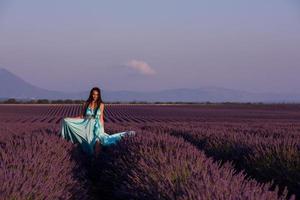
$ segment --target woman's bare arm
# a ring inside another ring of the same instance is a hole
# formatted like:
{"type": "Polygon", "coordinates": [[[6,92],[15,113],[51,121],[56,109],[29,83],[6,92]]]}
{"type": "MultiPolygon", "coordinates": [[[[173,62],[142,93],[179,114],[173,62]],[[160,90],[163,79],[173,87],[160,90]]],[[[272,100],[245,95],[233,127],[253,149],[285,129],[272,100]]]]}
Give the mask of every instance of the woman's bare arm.
{"type": "Polygon", "coordinates": [[[101,113],[100,116],[100,120],[99,118],[101,125],[102,123],[103,129],[104,127],[104,103],[101,103],[100,108],[101,113]]]}

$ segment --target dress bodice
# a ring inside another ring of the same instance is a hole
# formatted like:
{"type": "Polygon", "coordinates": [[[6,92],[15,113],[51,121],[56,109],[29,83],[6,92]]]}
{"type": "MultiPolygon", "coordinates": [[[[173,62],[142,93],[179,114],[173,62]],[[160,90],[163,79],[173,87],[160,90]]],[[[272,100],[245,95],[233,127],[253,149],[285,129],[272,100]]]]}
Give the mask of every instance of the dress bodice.
{"type": "MultiPolygon", "coordinates": [[[[93,109],[88,106],[87,108],[86,115],[93,116],[94,114],[94,109],[96,108],[93,109]]],[[[95,118],[99,118],[100,116],[100,108],[98,108],[96,114],[95,118]]]]}
{"type": "Polygon", "coordinates": [[[93,121],[95,120],[94,128],[93,131],[94,135],[97,135],[97,132],[102,132],[102,134],[107,134],[104,132],[104,128],[102,124],[100,124],[100,116],[101,112],[100,111],[100,107],[98,108],[95,116],[94,117],[94,112],[95,110],[90,108],[88,105],[86,112],[86,115],[88,119],[87,119],[88,121],[92,120],[93,121]],[[90,118],[91,116],[95,118],[90,118]]]}

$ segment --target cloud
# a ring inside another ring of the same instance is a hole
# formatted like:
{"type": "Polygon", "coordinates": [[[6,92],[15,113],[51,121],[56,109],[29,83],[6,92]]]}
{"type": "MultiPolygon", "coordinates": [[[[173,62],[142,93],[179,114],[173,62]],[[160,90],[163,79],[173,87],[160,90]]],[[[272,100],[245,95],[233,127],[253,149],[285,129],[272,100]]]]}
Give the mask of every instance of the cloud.
{"type": "Polygon", "coordinates": [[[147,75],[152,75],[156,74],[156,71],[148,64],[146,62],[133,59],[131,60],[125,64],[126,66],[138,71],[140,74],[147,75]]]}

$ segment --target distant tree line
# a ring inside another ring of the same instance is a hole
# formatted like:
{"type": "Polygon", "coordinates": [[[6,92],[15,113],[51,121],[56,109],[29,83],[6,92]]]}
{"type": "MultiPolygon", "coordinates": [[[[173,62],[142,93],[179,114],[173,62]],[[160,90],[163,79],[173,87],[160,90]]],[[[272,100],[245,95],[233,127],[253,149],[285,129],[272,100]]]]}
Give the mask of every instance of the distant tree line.
{"type": "MultiPolygon", "coordinates": [[[[219,103],[207,101],[199,102],[190,102],[170,101],[159,101],[151,102],[143,101],[139,101],[133,100],[135,101],[104,101],[105,103],[112,104],[203,104],[210,105],[208,104],[214,105],[212,104],[240,105],[255,105],[276,104],[292,104],[294,103],[288,103],[284,102],[280,103],[273,103],[253,102],[217,102],[219,103]]],[[[24,100],[20,99],[10,98],[8,99],[0,99],[0,104],[81,104],[86,101],[85,100],[73,99],[59,99],[55,100],[43,99],[38,99],[24,100]]],[[[299,104],[300,103],[296,103],[294,104],[299,104]]]]}
{"type": "Polygon", "coordinates": [[[0,101],[0,103],[5,104],[80,104],[84,102],[84,100],[78,100],[66,99],[62,100],[62,99],[55,100],[43,99],[25,100],[21,100],[13,98],[8,98],[10,99],[0,101]]]}
{"type": "MultiPolygon", "coordinates": [[[[22,100],[13,98],[8,98],[10,99],[3,100],[1,101],[0,99],[0,103],[5,104],[81,104],[86,101],[85,100],[81,100],[65,99],[64,100],[60,99],[56,100],[42,99],[26,100],[22,100]]],[[[157,101],[153,102],[141,101],[105,101],[105,103],[114,104],[122,104],[126,103],[133,104],[184,104],[199,104],[199,102],[165,102],[157,101]]],[[[207,102],[203,102],[203,103],[208,104],[212,103],[208,101],[207,102]]]]}

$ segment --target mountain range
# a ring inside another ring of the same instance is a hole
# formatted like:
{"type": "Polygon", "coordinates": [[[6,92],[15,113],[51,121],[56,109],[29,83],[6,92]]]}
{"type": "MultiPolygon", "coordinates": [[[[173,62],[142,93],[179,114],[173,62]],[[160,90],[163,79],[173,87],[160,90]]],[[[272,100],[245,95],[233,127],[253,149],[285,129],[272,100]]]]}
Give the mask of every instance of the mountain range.
{"type": "MultiPolygon", "coordinates": [[[[256,93],[220,87],[209,86],[192,89],[190,88],[181,88],[147,92],[121,90],[117,91],[101,90],[102,98],[105,101],[120,101],[124,102],[135,101],[143,101],[152,102],[156,101],[167,102],[245,102],[285,103],[290,103],[300,102],[300,94],[286,94],[264,93],[256,93]]],[[[0,68],[0,98],[3,99],[11,98],[20,99],[47,99],[51,100],[64,99],[87,99],[90,90],[78,92],[63,92],[41,88],[31,84],[4,68],[0,68]]]]}

